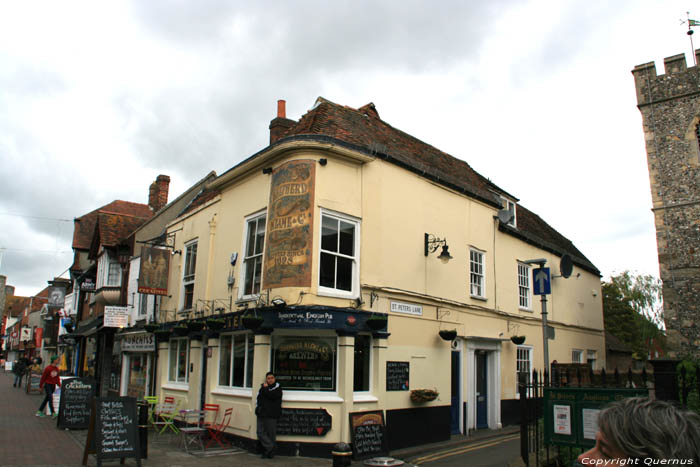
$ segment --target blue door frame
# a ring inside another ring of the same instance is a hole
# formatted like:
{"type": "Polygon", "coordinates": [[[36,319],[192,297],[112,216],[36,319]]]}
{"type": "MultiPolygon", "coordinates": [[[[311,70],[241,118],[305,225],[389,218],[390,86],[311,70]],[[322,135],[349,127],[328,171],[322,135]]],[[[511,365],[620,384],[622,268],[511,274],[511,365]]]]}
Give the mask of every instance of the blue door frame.
{"type": "Polygon", "coordinates": [[[460,395],[461,379],[460,352],[453,350],[451,353],[451,428],[451,434],[460,434],[460,395]]]}

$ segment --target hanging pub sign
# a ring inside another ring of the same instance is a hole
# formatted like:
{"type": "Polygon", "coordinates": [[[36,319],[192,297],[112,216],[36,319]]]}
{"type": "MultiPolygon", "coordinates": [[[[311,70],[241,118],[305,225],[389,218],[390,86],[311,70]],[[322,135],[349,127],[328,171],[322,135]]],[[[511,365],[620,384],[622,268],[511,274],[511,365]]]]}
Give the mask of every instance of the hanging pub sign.
{"type": "Polygon", "coordinates": [[[274,339],[273,346],[274,372],[277,380],[284,389],[327,391],[335,391],[334,365],[336,360],[335,351],[335,338],[311,336],[281,336],[274,339]]]}
{"type": "Polygon", "coordinates": [[[311,259],[313,236],[313,213],[315,186],[315,170],[316,162],[312,160],[295,160],[286,163],[275,169],[272,175],[269,204],[264,272],[264,288],[297,287],[307,287],[311,285],[311,259]]]}
{"type": "Polygon", "coordinates": [[[63,308],[64,304],[66,290],[64,287],[54,286],[50,286],[48,289],[48,303],[49,307],[63,308]]]}
{"type": "Polygon", "coordinates": [[[144,294],[163,295],[167,295],[170,254],[170,250],[161,248],[142,247],[141,254],[138,284],[138,293],[144,294]]]}
{"type": "Polygon", "coordinates": [[[104,317],[103,326],[108,327],[123,328],[129,326],[129,313],[127,307],[115,306],[105,306],[104,311],[104,317]]]}
{"type": "Polygon", "coordinates": [[[96,287],[95,283],[95,279],[91,277],[85,277],[80,284],[80,291],[85,292],[94,292],[96,287]]]}

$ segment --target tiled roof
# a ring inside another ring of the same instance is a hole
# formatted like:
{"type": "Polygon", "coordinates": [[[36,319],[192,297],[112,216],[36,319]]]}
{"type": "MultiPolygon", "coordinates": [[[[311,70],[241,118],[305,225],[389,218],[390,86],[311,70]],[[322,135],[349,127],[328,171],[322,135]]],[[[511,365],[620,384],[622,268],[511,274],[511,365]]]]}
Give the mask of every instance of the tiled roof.
{"type": "Polygon", "coordinates": [[[129,216],[137,218],[142,218],[142,222],[153,216],[151,209],[145,204],[135,203],[126,201],[116,200],[76,219],[74,223],[74,231],[72,249],[89,250],[91,245],[98,214],[105,213],[129,216]]]}
{"type": "Polygon", "coordinates": [[[97,223],[94,234],[99,237],[99,244],[108,247],[117,245],[121,240],[125,239],[135,230],[147,220],[147,218],[130,216],[121,214],[103,212],[99,212],[97,218],[97,223]]]}
{"type": "MultiPolygon", "coordinates": [[[[313,109],[308,112],[293,126],[286,131],[280,142],[301,137],[316,138],[320,136],[345,144],[402,166],[432,180],[498,207],[502,203],[494,192],[507,194],[488,179],[477,173],[465,162],[439,150],[395,128],[381,120],[375,106],[371,103],[357,109],[336,104],[320,97],[313,109]]],[[[560,256],[567,252],[572,257],[574,264],[596,274],[600,274],[598,269],[575,247],[572,242],[559,233],[538,216],[520,205],[517,205],[517,230],[501,224],[501,230],[521,238],[560,256]]]]}
{"type": "Polygon", "coordinates": [[[205,188],[199,192],[183,210],[183,212],[179,214],[182,215],[195,210],[197,208],[205,204],[212,199],[219,195],[220,190],[216,188],[205,188]]]}
{"type": "Polygon", "coordinates": [[[6,296],[5,310],[5,314],[9,317],[18,317],[30,304],[30,297],[16,296],[6,296]]]}
{"type": "Polygon", "coordinates": [[[322,135],[347,144],[381,158],[386,158],[392,162],[415,171],[421,175],[473,196],[495,206],[500,206],[500,200],[490,190],[489,182],[470,167],[465,161],[456,158],[416,138],[397,129],[380,119],[375,106],[371,103],[357,109],[336,104],[320,97],[313,109],[308,112],[293,126],[286,131],[281,141],[291,137],[297,137],[307,135],[322,135]]]}

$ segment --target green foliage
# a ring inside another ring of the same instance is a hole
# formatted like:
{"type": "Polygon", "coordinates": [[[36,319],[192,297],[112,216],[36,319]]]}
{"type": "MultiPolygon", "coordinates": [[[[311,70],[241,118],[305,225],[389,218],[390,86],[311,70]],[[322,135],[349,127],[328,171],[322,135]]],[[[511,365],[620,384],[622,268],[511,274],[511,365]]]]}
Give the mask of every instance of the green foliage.
{"type": "Polygon", "coordinates": [[[683,385],[682,370],[684,367],[686,371],[685,378],[685,385],[688,390],[687,405],[688,409],[692,410],[700,414],[700,386],[698,385],[697,374],[697,368],[700,367],[700,360],[694,359],[691,357],[687,356],[677,365],[676,372],[678,381],[679,393],[679,399],[683,402],[683,385]]]}
{"type": "Polygon", "coordinates": [[[635,275],[626,271],[618,275],[611,277],[610,282],[602,282],[602,288],[605,329],[619,339],[636,353],[639,358],[646,359],[649,350],[649,341],[652,337],[664,349],[665,345],[665,335],[660,328],[663,324],[661,289],[661,284],[659,280],[649,275],[635,275]]]}

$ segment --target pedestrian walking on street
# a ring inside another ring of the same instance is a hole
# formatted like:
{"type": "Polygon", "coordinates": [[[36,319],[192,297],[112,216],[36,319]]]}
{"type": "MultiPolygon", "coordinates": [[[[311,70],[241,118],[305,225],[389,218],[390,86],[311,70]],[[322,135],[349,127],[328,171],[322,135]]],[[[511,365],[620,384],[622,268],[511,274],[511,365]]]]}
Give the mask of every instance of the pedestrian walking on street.
{"type": "Polygon", "coordinates": [[[595,446],[579,456],[574,466],[589,465],[654,465],[660,464],[700,465],[700,416],[693,412],[679,409],[669,402],[638,397],[621,400],[610,404],[598,414],[598,429],[595,446]]]}
{"type": "Polygon", "coordinates": [[[43,370],[39,385],[40,389],[44,388],[46,395],[35,415],[38,417],[45,417],[44,410],[46,405],[48,402],[52,416],[56,418],[57,414],[54,409],[53,400],[53,394],[57,385],[60,387],[59,368],[56,366],[60,357],[56,356],[51,359],[50,364],[43,370]]]}
{"type": "Polygon", "coordinates": [[[255,412],[257,416],[257,436],[263,450],[262,455],[263,458],[273,458],[273,452],[276,446],[276,436],[277,422],[281,415],[282,389],[275,379],[275,375],[271,372],[267,372],[265,381],[261,386],[258,393],[255,412]]]}
{"type": "Polygon", "coordinates": [[[28,363],[28,359],[25,357],[20,357],[13,366],[13,373],[15,374],[15,378],[13,386],[21,388],[22,380],[27,371],[28,363]]]}

